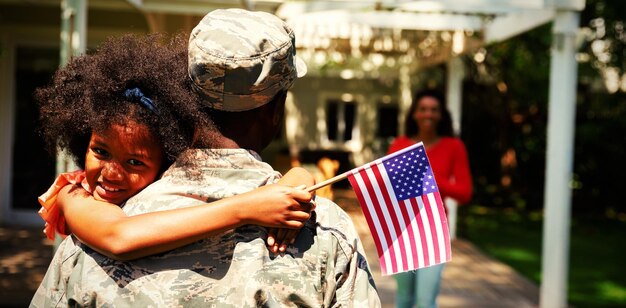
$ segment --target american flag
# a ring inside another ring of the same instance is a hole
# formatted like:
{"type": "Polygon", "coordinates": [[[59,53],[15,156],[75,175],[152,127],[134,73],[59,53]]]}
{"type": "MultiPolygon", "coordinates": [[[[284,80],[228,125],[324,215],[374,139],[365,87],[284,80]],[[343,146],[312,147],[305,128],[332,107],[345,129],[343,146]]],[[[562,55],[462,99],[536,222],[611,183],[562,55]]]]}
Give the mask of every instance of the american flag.
{"type": "Polygon", "coordinates": [[[352,170],[347,177],[355,191],[374,239],[378,253],[382,274],[387,275],[413,270],[447,262],[451,259],[451,248],[446,213],[422,142],[352,170]]]}

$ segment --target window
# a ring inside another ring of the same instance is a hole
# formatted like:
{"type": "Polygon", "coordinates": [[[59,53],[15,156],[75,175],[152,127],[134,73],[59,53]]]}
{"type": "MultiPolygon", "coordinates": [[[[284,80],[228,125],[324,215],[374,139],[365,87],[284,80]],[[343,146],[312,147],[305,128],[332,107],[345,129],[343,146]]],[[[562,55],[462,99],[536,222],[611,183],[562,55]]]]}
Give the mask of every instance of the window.
{"type": "Polygon", "coordinates": [[[340,100],[328,100],[326,106],[326,123],[328,140],[338,142],[343,142],[352,140],[353,136],[353,132],[356,123],[355,119],[356,115],[356,105],[353,101],[348,102],[340,100]]]}
{"type": "Polygon", "coordinates": [[[46,191],[53,181],[55,174],[55,157],[46,151],[43,140],[36,132],[38,125],[38,107],[34,101],[33,94],[35,89],[48,83],[58,65],[59,52],[57,48],[17,47],[16,52],[15,81],[15,123],[13,149],[12,209],[29,210],[36,210],[40,207],[37,201],[37,197],[46,191]]]}
{"type": "Polygon", "coordinates": [[[396,137],[398,133],[398,116],[399,110],[397,105],[393,104],[379,104],[377,111],[377,128],[376,137],[383,138],[396,137]]]}

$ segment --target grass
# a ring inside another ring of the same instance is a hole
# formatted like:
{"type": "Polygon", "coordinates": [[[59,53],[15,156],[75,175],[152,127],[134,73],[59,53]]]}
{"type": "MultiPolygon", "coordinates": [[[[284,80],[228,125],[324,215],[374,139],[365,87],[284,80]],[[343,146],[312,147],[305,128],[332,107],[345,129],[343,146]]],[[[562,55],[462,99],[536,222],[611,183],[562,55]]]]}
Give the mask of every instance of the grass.
{"type": "MultiPolygon", "coordinates": [[[[622,241],[626,233],[626,222],[615,219],[595,219],[578,217],[571,220],[570,263],[568,285],[568,301],[571,306],[582,307],[626,306],[626,267],[623,260],[626,255],[626,246],[622,241]]],[[[539,285],[541,278],[542,214],[538,213],[525,214],[511,209],[493,209],[477,206],[471,206],[463,210],[460,217],[460,237],[466,238],[475,244],[488,254],[511,266],[524,276],[539,285]]]]}

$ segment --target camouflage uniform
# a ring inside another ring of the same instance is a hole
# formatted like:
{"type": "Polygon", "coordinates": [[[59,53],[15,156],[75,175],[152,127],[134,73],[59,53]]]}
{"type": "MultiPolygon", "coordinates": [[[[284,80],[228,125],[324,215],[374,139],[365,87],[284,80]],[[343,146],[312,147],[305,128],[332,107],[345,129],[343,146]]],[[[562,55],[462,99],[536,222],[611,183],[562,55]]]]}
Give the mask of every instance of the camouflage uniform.
{"type": "MultiPolygon", "coordinates": [[[[296,241],[282,256],[270,254],[264,241],[266,234],[266,228],[248,225],[169,252],[129,262],[120,262],[109,259],[91,250],[72,237],[68,237],[59,248],[31,304],[35,307],[66,306],[147,307],[379,307],[380,303],[359,237],[350,219],[344,211],[327,199],[317,198],[317,207],[312,217],[300,232],[296,241]]],[[[196,205],[199,201],[211,201],[249,191],[259,186],[276,181],[280,176],[253,152],[240,149],[220,150],[199,149],[186,151],[162,178],[128,201],[123,210],[130,215],[196,205]]]]}

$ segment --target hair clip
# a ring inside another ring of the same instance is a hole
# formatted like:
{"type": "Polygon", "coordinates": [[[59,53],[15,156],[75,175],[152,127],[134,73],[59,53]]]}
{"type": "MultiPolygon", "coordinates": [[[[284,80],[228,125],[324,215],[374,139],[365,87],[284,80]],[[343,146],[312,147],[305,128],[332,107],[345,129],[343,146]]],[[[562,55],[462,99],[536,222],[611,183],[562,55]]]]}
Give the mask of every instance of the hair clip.
{"type": "Polygon", "coordinates": [[[127,89],[124,93],[125,97],[130,99],[137,100],[145,107],[154,113],[154,114],[159,115],[159,113],[156,107],[151,99],[144,95],[142,91],[137,87],[129,89],[127,89]]]}

